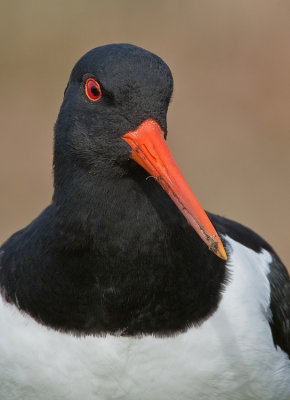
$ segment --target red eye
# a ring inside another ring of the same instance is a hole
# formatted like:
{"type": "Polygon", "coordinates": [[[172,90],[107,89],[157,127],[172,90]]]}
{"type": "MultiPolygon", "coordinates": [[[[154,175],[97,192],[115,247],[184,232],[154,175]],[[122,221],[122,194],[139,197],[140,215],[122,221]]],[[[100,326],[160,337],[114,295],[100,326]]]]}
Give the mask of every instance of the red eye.
{"type": "Polygon", "coordinates": [[[98,82],[91,78],[88,78],[85,84],[85,91],[88,98],[92,101],[97,101],[101,98],[102,94],[100,86],[98,82]]]}

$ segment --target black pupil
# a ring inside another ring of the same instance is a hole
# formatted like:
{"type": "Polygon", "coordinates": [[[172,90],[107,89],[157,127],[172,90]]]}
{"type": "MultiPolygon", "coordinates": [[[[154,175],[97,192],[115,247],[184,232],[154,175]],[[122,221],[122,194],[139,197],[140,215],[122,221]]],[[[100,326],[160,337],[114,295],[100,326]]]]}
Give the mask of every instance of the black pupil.
{"type": "Polygon", "coordinates": [[[96,86],[92,86],[91,89],[92,94],[96,97],[99,95],[99,91],[97,87],[96,86]]]}

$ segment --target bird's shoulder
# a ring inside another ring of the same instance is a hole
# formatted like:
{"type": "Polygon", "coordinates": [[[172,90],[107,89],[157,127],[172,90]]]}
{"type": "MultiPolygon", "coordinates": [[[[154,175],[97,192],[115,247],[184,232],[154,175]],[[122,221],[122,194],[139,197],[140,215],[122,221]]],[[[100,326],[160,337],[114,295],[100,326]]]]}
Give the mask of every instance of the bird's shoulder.
{"type": "Polygon", "coordinates": [[[269,321],[275,346],[279,346],[290,358],[290,280],[289,273],[277,254],[273,249],[263,238],[253,231],[243,225],[236,222],[214,214],[209,214],[210,218],[220,235],[227,236],[246,247],[258,253],[262,253],[265,249],[271,256],[267,277],[270,287],[270,316],[269,321]]]}

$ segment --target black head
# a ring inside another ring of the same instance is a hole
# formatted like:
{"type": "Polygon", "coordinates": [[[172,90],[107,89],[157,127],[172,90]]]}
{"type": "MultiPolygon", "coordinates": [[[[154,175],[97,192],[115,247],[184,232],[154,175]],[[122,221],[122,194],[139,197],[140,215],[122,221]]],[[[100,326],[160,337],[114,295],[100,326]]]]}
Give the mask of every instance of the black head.
{"type": "Polygon", "coordinates": [[[67,166],[71,170],[73,164],[88,170],[104,170],[105,165],[109,165],[111,169],[127,161],[131,151],[130,147],[120,138],[127,132],[134,129],[144,121],[148,119],[153,119],[159,123],[162,129],[166,132],[166,115],[173,88],[173,81],[171,73],[167,65],[157,56],[139,47],[127,44],[112,44],[93,49],[82,57],[73,68],[55,128],[55,171],[57,175],[59,169],[63,170],[67,166]],[[100,85],[92,89],[97,97],[91,100],[86,92],[86,84],[89,78],[94,80],[100,85]]]}
{"type": "Polygon", "coordinates": [[[69,199],[70,203],[72,198],[79,204],[79,198],[86,195],[85,207],[99,208],[89,198],[108,200],[105,193],[114,190],[117,202],[121,201],[120,191],[124,189],[124,181],[117,180],[122,176],[127,175],[141,183],[136,167],[137,163],[157,180],[209,248],[220,257],[226,259],[226,254],[215,230],[204,211],[198,203],[174,161],[164,140],[166,133],[166,115],[173,88],[173,78],[167,65],[157,56],[136,46],[125,44],[113,44],[94,49],[81,58],[72,71],[55,129],[55,199],[69,199]],[[95,192],[102,187],[102,197],[95,192]],[[132,164],[132,158],[136,163],[132,164]]]}

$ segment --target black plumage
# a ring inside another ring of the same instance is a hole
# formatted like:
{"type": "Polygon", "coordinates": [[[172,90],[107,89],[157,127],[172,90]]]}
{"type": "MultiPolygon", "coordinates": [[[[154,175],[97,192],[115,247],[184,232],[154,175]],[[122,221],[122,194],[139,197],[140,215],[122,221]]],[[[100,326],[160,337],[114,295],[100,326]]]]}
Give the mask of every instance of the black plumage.
{"type": "MultiPolygon", "coordinates": [[[[200,324],[212,315],[218,306],[224,286],[228,278],[225,260],[217,258],[200,239],[181,213],[156,181],[148,179],[148,174],[130,158],[132,148],[120,138],[127,132],[134,130],[145,120],[154,119],[167,134],[166,115],[173,88],[173,81],[169,68],[160,58],[138,47],[129,45],[110,45],[95,49],[85,55],[73,68],[55,128],[54,167],[54,195],[50,206],[27,227],[15,234],[2,246],[0,277],[2,294],[5,299],[30,315],[39,322],[58,330],[83,334],[119,333],[127,336],[153,332],[157,335],[171,335],[185,330],[190,326],[200,324]],[[85,83],[88,78],[96,79],[100,83],[102,98],[95,104],[85,96],[85,83]]],[[[258,252],[264,248],[274,254],[270,277],[272,293],[271,298],[272,319],[270,323],[275,343],[289,353],[290,322],[289,276],[269,245],[250,230],[234,222],[208,214],[219,234],[229,236],[258,252]]],[[[226,239],[222,239],[230,257],[231,250],[226,239]]]]}

